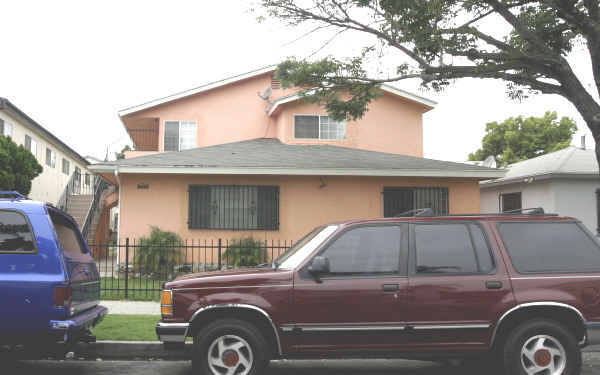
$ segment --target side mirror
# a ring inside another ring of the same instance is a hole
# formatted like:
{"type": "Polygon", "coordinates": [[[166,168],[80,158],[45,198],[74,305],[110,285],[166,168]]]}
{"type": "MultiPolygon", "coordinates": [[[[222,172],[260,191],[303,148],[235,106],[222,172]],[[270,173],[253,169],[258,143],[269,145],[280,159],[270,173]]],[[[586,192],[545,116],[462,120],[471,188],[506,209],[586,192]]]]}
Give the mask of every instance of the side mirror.
{"type": "Polygon", "coordinates": [[[314,277],[317,282],[321,282],[319,275],[326,274],[330,272],[330,267],[328,258],[320,256],[317,256],[313,258],[311,265],[308,268],[309,273],[314,277]]]}

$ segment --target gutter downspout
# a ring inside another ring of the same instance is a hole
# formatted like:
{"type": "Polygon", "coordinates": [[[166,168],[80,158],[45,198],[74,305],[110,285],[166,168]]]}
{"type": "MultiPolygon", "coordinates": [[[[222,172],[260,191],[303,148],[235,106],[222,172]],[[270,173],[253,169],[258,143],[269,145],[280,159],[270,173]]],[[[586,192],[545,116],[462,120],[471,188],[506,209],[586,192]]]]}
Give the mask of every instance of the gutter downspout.
{"type": "Polygon", "coordinates": [[[121,262],[120,261],[120,244],[121,244],[120,240],[121,218],[121,192],[122,188],[119,175],[118,166],[117,166],[114,171],[114,175],[117,181],[119,189],[118,196],[118,210],[117,231],[117,263],[121,262]]]}

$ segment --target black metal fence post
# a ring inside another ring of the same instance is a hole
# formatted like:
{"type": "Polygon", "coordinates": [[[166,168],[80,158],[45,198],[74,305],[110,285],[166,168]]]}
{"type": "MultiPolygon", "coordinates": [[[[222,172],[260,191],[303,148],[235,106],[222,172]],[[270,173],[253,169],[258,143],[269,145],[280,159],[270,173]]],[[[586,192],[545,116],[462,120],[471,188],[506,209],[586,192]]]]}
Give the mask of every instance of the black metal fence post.
{"type": "Polygon", "coordinates": [[[128,297],[128,285],[129,257],[129,238],[126,238],[125,250],[126,255],[125,266],[125,299],[129,298],[128,297]]]}
{"type": "Polygon", "coordinates": [[[218,240],[218,269],[221,270],[222,264],[222,240],[220,237],[218,240]]]}

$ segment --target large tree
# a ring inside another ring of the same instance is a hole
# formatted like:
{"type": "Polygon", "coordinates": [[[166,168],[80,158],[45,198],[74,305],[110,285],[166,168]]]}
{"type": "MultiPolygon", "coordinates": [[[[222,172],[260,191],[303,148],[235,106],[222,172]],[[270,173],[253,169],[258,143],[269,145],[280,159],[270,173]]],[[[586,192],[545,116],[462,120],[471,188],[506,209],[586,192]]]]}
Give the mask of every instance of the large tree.
{"type": "Polygon", "coordinates": [[[379,95],[378,85],[413,78],[421,79],[424,86],[440,90],[453,80],[466,77],[503,80],[507,82],[509,95],[513,98],[522,98],[531,93],[556,94],[564,97],[574,105],[585,121],[596,142],[596,155],[600,161],[600,104],[596,98],[600,93],[600,5],[598,0],[335,0],[258,0],[266,14],[260,16],[275,18],[293,26],[309,24],[311,32],[331,32],[334,36],[347,32],[356,32],[372,36],[378,43],[364,47],[362,53],[342,60],[330,57],[312,61],[292,58],[278,65],[278,74],[284,85],[311,88],[302,92],[309,100],[323,104],[331,115],[337,118],[359,118],[363,116],[369,103],[379,95]],[[589,92],[584,81],[577,75],[568,58],[575,46],[580,46],[590,56],[593,81],[589,92]],[[395,74],[388,76],[371,74],[366,62],[383,55],[390,50],[400,51],[402,56],[393,65],[395,74]]]}
{"type": "Polygon", "coordinates": [[[0,135],[0,190],[4,190],[17,191],[24,195],[29,195],[31,188],[31,181],[40,174],[42,173],[43,169],[32,153],[21,145],[17,145],[11,138],[0,135]]]}
{"type": "Polygon", "coordinates": [[[482,147],[469,155],[469,160],[483,160],[492,155],[498,164],[502,166],[535,157],[562,149],[570,145],[573,134],[577,130],[576,123],[568,117],[562,117],[559,121],[556,112],[546,112],[543,117],[511,117],[500,123],[492,122],[486,124],[486,133],[482,141],[482,147]]]}

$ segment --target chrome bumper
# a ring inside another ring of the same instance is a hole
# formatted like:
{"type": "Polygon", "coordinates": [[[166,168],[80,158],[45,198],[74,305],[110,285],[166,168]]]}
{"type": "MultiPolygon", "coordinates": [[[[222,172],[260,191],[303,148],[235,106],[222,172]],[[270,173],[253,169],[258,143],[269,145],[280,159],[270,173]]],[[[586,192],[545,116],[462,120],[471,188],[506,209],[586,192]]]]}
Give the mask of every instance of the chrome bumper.
{"type": "Polygon", "coordinates": [[[79,330],[92,328],[100,322],[108,312],[108,308],[101,306],[98,306],[79,314],[73,316],[68,320],[50,320],[50,330],[66,331],[79,330]]]}
{"type": "Polygon", "coordinates": [[[585,345],[596,345],[600,344],[600,322],[588,322],[585,324],[586,328],[586,338],[585,345]]]}
{"type": "Polygon", "coordinates": [[[77,341],[87,334],[89,334],[93,328],[103,320],[104,316],[108,313],[108,308],[101,306],[97,306],[91,309],[73,316],[66,320],[50,320],[49,325],[50,331],[56,338],[61,337],[63,341],[77,341]]]}
{"type": "Polygon", "coordinates": [[[156,333],[158,337],[159,341],[166,343],[185,343],[189,326],[189,323],[167,323],[159,322],[156,326],[156,333]]]}

